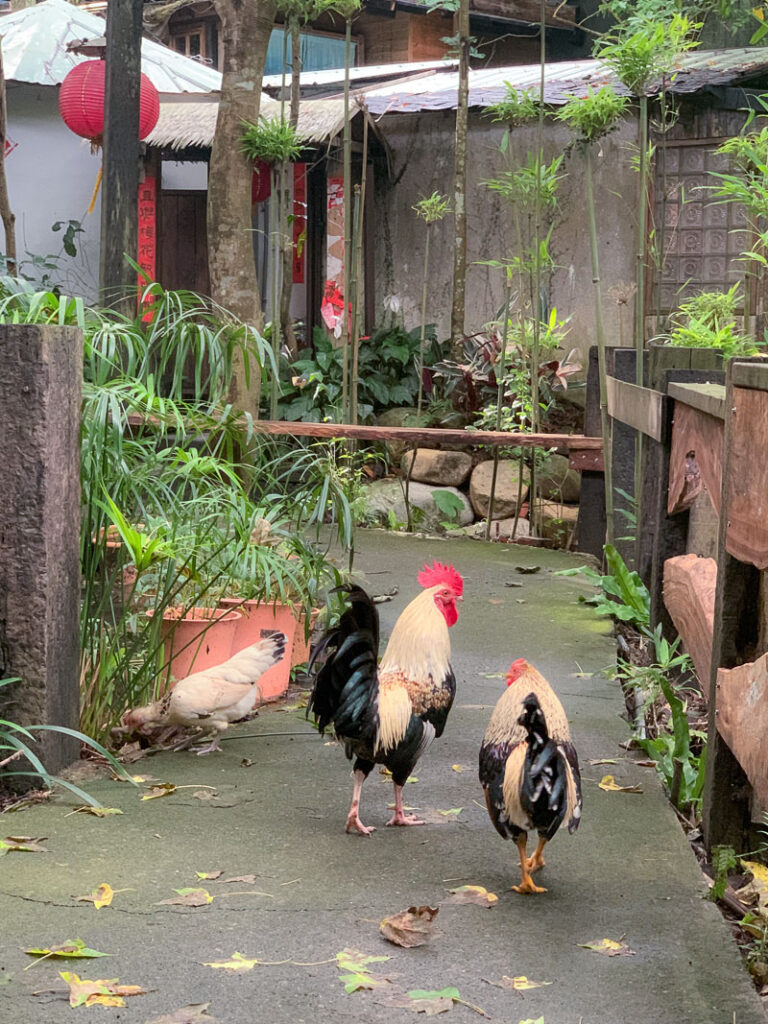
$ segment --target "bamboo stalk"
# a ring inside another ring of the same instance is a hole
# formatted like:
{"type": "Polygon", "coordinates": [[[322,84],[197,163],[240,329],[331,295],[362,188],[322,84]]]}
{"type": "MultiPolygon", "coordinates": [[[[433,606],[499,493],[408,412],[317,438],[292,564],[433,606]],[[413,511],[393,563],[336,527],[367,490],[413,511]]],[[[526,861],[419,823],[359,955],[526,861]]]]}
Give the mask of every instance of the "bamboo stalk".
{"type": "Polygon", "coordinates": [[[430,244],[431,224],[427,223],[426,227],[424,261],[421,312],[421,324],[419,344],[419,376],[417,402],[417,416],[420,422],[423,399],[423,381],[425,350],[425,338],[428,284],[429,248],[430,244]]]}
{"type": "Polygon", "coordinates": [[[14,276],[17,272],[16,253],[15,216],[12,211],[9,200],[5,164],[5,146],[7,138],[7,98],[2,53],[0,53],[0,216],[3,224],[5,239],[6,273],[14,276]]]}
{"type": "MultiPolygon", "coordinates": [[[[496,431],[500,431],[501,423],[501,411],[504,395],[504,384],[503,380],[505,371],[509,316],[511,297],[511,289],[508,272],[507,272],[505,294],[504,320],[502,331],[502,342],[497,379],[496,431]]],[[[499,450],[496,446],[493,457],[493,465],[485,534],[486,541],[490,540],[491,523],[494,507],[499,458],[499,450]]]]}
{"type": "Polygon", "coordinates": [[[352,294],[354,304],[352,320],[353,327],[350,418],[352,423],[358,423],[359,354],[359,348],[365,293],[365,283],[363,279],[363,265],[362,258],[365,222],[365,208],[367,169],[368,137],[368,120],[367,115],[364,119],[363,137],[361,184],[355,187],[354,266],[355,282],[352,294]],[[362,302],[360,293],[362,287],[362,302]]]}
{"type": "Polygon", "coordinates": [[[352,236],[354,240],[353,246],[354,252],[350,252],[352,267],[350,278],[350,294],[352,331],[350,349],[351,360],[350,377],[350,422],[356,425],[358,413],[358,375],[359,353],[359,340],[357,314],[358,300],[358,275],[359,265],[357,257],[357,244],[361,215],[361,205],[360,184],[354,184],[354,193],[353,226],[352,236]]]}
{"type": "MultiPolygon", "coordinates": [[[[644,315],[645,299],[644,275],[645,271],[648,163],[647,157],[648,141],[648,97],[642,94],[639,101],[640,137],[639,186],[636,259],[635,345],[636,357],[635,384],[642,386],[643,376],[645,337],[644,315]]],[[[635,437],[634,497],[638,510],[642,509],[642,497],[643,475],[642,463],[643,447],[642,434],[637,430],[635,437]]]]}
{"type": "MultiPolygon", "coordinates": [[[[273,187],[270,194],[269,203],[269,227],[272,238],[274,257],[272,281],[272,319],[271,346],[276,366],[279,366],[280,344],[281,337],[280,326],[279,303],[280,254],[279,233],[280,202],[279,197],[279,169],[275,169],[271,172],[273,176],[273,187]]],[[[273,374],[270,383],[270,417],[276,420],[277,414],[279,391],[279,380],[277,374],[273,374]]]]}
{"type": "Polygon", "coordinates": [[[343,279],[342,340],[343,349],[342,358],[342,407],[344,419],[349,419],[350,337],[348,307],[350,296],[350,258],[352,246],[351,238],[352,218],[351,167],[350,84],[351,40],[351,15],[345,19],[345,68],[344,91],[343,164],[344,250],[343,279]]]}
{"type": "Polygon", "coordinates": [[[592,156],[592,147],[588,142],[584,147],[587,208],[595,305],[595,321],[597,338],[600,393],[600,411],[604,456],[604,474],[606,517],[606,542],[613,544],[614,533],[613,512],[613,494],[611,448],[611,431],[607,405],[607,384],[606,345],[602,311],[602,299],[593,179],[592,156]]]}

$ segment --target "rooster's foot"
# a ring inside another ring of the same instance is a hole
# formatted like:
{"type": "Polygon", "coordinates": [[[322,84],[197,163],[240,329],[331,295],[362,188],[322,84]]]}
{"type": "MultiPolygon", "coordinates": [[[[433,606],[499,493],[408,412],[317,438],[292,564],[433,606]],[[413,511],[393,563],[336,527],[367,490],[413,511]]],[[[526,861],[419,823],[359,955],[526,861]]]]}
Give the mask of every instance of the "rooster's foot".
{"type": "Polygon", "coordinates": [[[527,859],[526,866],[529,873],[532,873],[543,868],[546,864],[544,858],[535,853],[532,857],[527,859]]]}
{"type": "Polygon", "coordinates": [[[401,812],[399,813],[396,811],[392,818],[387,822],[387,826],[414,826],[426,824],[425,820],[417,818],[415,815],[407,815],[401,812]]]}
{"type": "Polygon", "coordinates": [[[347,820],[345,830],[348,833],[355,831],[362,835],[368,836],[376,830],[373,826],[368,827],[364,826],[357,814],[350,814],[347,820]]]}
{"type": "Polygon", "coordinates": [[[217,735],[208,745],[201,747],[192,747],[190,750],[200,756],[206,755],[214,752],[221,751],[218,737],[217,735]]]}
{"type": "Polygon", "coordinates": [[[519,885],[511,887],[513,891],[522,894],[538,894],[547,892],[546,888],[536,886],[531,878],[527,877],[519,885]]]}

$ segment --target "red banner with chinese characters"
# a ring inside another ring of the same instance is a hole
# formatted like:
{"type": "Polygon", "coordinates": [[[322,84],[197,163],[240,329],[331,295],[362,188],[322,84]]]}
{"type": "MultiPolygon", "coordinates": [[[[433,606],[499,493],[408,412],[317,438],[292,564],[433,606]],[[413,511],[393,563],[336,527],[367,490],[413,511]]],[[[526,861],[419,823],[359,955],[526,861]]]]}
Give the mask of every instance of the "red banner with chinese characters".
{"type": "Polygon", "coordinates": [[[295,163],[294,168],[293,197],[293,282],[301,284],[305,283],[305,257],[306,245],[307,201],[306,163],[295,163]]]}
{"type": "MultiPolygon", "coordinates": [[[[138,201],[138,249],[137,262],[143,273],[138,279],[139,294],[141,294],[148,283],[156,281],[157,246],[156,223],[157,193],[157,179],[149,174],[139,186],[138,201]]],[[[148,311],[143,319],[149,319],[151,315],[148,311]]]]}

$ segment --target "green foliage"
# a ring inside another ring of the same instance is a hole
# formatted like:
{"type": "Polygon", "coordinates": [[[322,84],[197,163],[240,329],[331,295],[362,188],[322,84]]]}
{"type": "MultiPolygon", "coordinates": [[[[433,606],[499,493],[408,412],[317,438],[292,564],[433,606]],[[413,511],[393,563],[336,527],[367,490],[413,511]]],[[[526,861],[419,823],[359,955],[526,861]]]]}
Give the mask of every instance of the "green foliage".
{"type": "Polygon", "coordinates": [[[582,575],[593,583],[601,588],[602,593],[585,600],[601,615],[611,615],[622,621],[630,623],[639,628],[648,627],[650,620],[650,595],[637,572],[629,570],[618,551],[611,545],[606,544],[604,548],[605,559],[609,572],[604,575],[599,573],[587,566],[555,572],[556,576],[571,576],[582,575]]]}
{"type": "MultiPolygon", "coordinates": [[[[369,339],[361,339],[359,354],[358,414],[361,422],[370,422],[375,415],[389,408],[414,404],[418,391],[418,373],[415,361],[419,351],[419,329],[408,332],[401,326],[377,330],[369,339]]],[[[278,408],[281,419],[315,422],[330,420],[339,421],[341,412],[343,352],[324,331],[316,330],[314,337],[314,354],[311,349],[302,349],[297,360],[282,367],[281,377],[292,382],[284,385],[278,408]]],[[[433,326],[429,325],[426,335],[431,344],[426,356],[426,365],[430,365],[440,353],[433,326]]]]}
{"type": "MultiPolygon", "coordinates": [[[[117,774],[128,781],[132,781],[123,768],[108,751],[93,739],[75,730],[53,725],[32,725],[24,727],[0,717],[0,787],[4,779],[22,777],[36,779],[46,787],[52,789],[58,787],[66,789],[90,806],[101,807],[100,803],[77,785],[49,773],[35,751],[38,737],[34,734],[44,731],[67,735],[86,745],[106,759],[117,774]]],[[[9,687],[19,682],[18,678],[0,679],[0,688],[9,687]]]]}
{"type": "Polygon", "coordinates": [[[299,156],[303,147],[303,140],[296,128],[288,120],[277,118],[266,118],[262,116],[257,122],[243,122],[243,134],[241,138],[241,151],[250,161],[262,160],[271,165],[276,165],[286,161],[295,161],[299,156]]]}
{"type": "Polygon", "coordinates": [[[738,329],[736,321],[742,317],[737,311],[738,304],[742,301],[739,284],[735,284],[726,292],[703,292],[681,304],[678,311],[671,317],[672,328],[664,340],[672,346],[720,349],[726,359],[736,356],[752,356],[759,351],[753,340],[738,329]]]}
{"type": "Polygon", "coordinates": [[[587,94],[582,97],[572,97],[557,113],[556,118],[563,122],[578,136],[581,143],[589,145],[611,132],[617,125],[619,120],[624,113],[629,103],[628,97],[618,95],[612,87],[608,85],[601,87],[597,93],[588,87],[587,94]]]}
{"type": "Polygon", "coordinates": [[[525,164],[516,169],[502,171],[499,176],[483,182],[485,186],[501,195],[508,203],[518,206],[522,211],[529,212],[533,211],[538,201],[543,208],[556,207],[558,183],[565,176],[560,172],[563,159],[563,154],[556,157],[548,164],[538,159],[535,154],[528,152],[525,164]]]}
{"type": "Polygon", "coordinates": [[[412,208],[417,214],[428,225],[441,220],[450,212],[450,199],[435,190],[430,196],[422,198],[412,208]]]}
{"type": "Polygon", "coordinates": [[[518,91],[509,82],[505,82],[506,93],[504,99],[487,107],[485,111],[496,122],[502,122],[510,127],[514,127],[535,121],[539,117],[540,104],[537,96],[533,91],[527,90],[518,91]]]}
{"type": "Polygon", "coordinates": [[[434,489],[431,494],[439,511],[445,516],[446,520],[442,525],[450,527],[454,525],[464,507],[464,503],[458,495],[450,491],[439,489],[434,489]]]}
{"type": "Polygon", "coordinates": [[[613,69],[624,86],[635,96],[643,95],[651,88],[658,88],[661,77],[673,70],[680,54],[697,46],[697,41],[693,38],[701,25],[676,11],[668,20],[659,21],[654,18],[643,17],[641,21],[631,20],[624,29],[620,28],[615,34],[597,45],[594,55],[613,69]]]}
{"type": "Polygon", "coordinates": [[[62,239],[62,245],[66,254],[72,257],[77,255],[76,236],[84,231],[79,220],[70,219],[66,221],[58,221],[53,224],[51,230],[57,232],[64,228],[62,239]]]}
{"type": "Polygon", "coordinates": [[[729,846],[720,845],[712,847],[712,868],[714,879],[714,883],[709,892],[709,898],[714,901],[722,899],[728,884],[728,875],[737,868],[738,862],[734,849],[729,846]]]}

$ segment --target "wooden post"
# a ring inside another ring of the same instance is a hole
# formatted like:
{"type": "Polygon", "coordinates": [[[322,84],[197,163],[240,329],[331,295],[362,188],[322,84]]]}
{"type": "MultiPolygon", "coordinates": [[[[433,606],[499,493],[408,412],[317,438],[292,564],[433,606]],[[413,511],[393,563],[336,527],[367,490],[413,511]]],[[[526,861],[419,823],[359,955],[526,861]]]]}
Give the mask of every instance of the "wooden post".
{"type": "MultiPolygon", "coordinates": [[[[620,489],[630,495],[634,496],[634,477],[635,433],[634,429],[618,420],[612,420],[612,445],[614,504],[614,530],[615,546],[624,560],[630,567],[634,564],[635,550],[635,539],[621,540],[631,534],[631,528],[620,510],[628,510],[631,506],[629,501],[616,492],[620,489]]],[[[616,378],[630,383],[635,381],[635,372],[636,353],[635,349],[617,347],[608,350],[609,373],[616,378]]]]}
{"type": "Polygon", "coordinates": [[[702,818],[702,826],[706,846],[729,845],[738,852],[746,849],[750,818],[749,784],[741,767],[717,729],[717,668],[732,668],[745,659],[741,654],[757,641],[760,574],[754,566],[739,562],[726,552],[726,537],[728,526],[729,479],[731,438],[733,427],[733,391],[732,374],[734,361],[727,364],[724,442],[718,550],[718,564],[712,649],[706,770],[702,818]]]}
{"type": "Polygon", "coordinates": [[[136,296],[136,273],[125,260],[125,254],[136,260],[138,241],[139,129],[141,45],[143,0],[112,0],[107,6],[102,218],[99,274],[101,301],[108,305],[120,305],[129,316],[135,312],[136,296]]]}
{"type": "MultiPolygon", "coordinates": [[[[79,429],[82,377],[82,334],[77,328],[27,325],[0,326],[2,369],[0,376],[0,449],[3,453],[3,492],[0,504],[0,678],[20,677],[20,682],[0,688],[0,717],[20,725],[54,724],[77,728],[79,713],[79,653],[78,649],[80,489],[79,482],[79,429]]],[[[47,769],[54,772],[78,757],[78,742],[56,733],[46,733],[38,750],[47,769]]]]}
{"type": "MultiPolygon", "coordinates": [[[[605,494],[603,473],[583,469],[581,476],[581,489],[577,524],[578,550],[590,553],[602,560],[603,546],[605,539],[605,494]]],[[[601,436],[600,403],[600,392],[597,347],[591,346],[589,353],[584,431],[585,436],[601,436]]]]}

